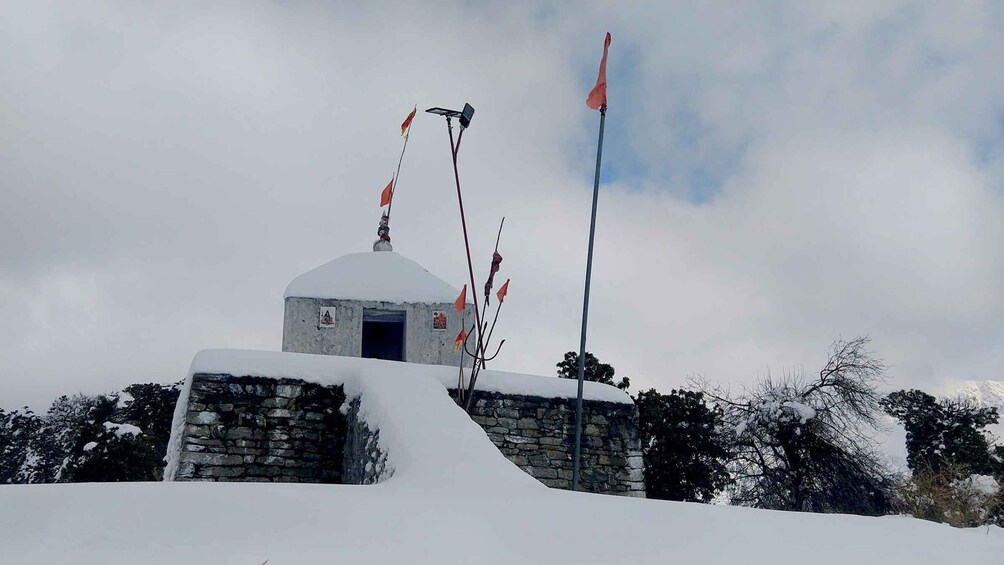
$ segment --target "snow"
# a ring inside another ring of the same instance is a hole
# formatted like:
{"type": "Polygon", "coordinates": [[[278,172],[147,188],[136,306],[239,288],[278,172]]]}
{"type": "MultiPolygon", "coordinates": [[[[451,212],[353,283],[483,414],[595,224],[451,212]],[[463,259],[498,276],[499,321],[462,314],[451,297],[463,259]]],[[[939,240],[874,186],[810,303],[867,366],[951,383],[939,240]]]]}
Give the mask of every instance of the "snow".
{"type": "Polygon", "coordinates": [[[816,410],[805,404],[793,401],[786,401],[781,404],[781,406],[788,408],[798,415],[802,424],[806,423],[807,421],[816,417],[816,410]]]}
{"type": "Polygon", "coordinates": [[[999,491],[999,486],[995,478],[989,475],[985,475],[973,474],[967,478],[969,483],[974,491],[989,497],[993,496],[999,491]]]}
{"type": "Polygon", "coordinates": [[[103,425],[104,429],[113,432],[117,437],[121,437],[125,435],[133,435],[135,436],[142,435],[142,430],[138,427],[134,425],[126,423],[127,424],[121,424],[110,422],[104,422],[103,425]]]}
{"type": "Polygon", "coordinates": [[[957,389],[956,394],[961,397],[967,397],[976,401],[980,406],[989,407],[997,407],[1000,412],[1004,412],[1004,381],[991,380],[977,381],[963,381],[957,389]]]}
{"type": "Polygon", "coordinates": [[[135,399],[132,395],[124,391],[117,392],[118,399],[116,408],[121,409],[127,408],[135,399]]]}
{"type": "MultiPolygon", "coordinates": [[[[905,517],[878,518],[764,511],[733,507],[659,501],[552,490],[535,481],[503,457],[486,436],[445,394],[438,367],[368,360],[259,352],[205,351],[194,358],[191,371],[283,376],[344,384],[347,396],[360,398],[360,417],[379,431],[379,441],[394,475],[378,485],[305,485],[245,483],[131,483],[6,486],[0,489],[0,551],[4,563],[98,565],[250,564],[409,563],[672,563],[793,565],[810,561],[815,565],[861,564],[904,565],[943,563],[992,564],[1004,554],[1004,535],[997,528],[968,531],[905,517]]],[[[506,374],[498,372],[493,380],[514,387],[506,374]]]]}
{"type": "Polygon", "coordinates": [[[298,297],[333,299],[386,301],[400,303],[453,303],[461,292],[429,272],[419,264],[392,251],[382,251],[351,254],[343,256],[300,275],[290,283],[285,292],[285,298],[298,297]]]}
{"type": "Polygon", "coordinates": [[[94,449],[94,448],[98,446],[97,442],[92,441],[85,444],[82,449],[84,452],[88,452],[94,449]]]}

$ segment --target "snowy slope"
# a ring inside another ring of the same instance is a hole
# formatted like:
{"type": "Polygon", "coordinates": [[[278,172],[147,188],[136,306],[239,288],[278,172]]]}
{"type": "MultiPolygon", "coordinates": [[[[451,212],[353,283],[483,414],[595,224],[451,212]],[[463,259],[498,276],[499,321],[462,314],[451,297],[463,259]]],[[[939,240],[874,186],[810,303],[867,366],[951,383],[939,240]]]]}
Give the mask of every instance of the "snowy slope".
{"type": "Polygon", "coordinates": [[[634,563],[816,565],[1000,564],[1004,555],[1004,537],[998,529],[965,531],[908,518],[869,518],[760,511],[741,508],[657,501],[506,486],[435,483],[423,487],[391,483],[373,486],[283,485],[239,483],[157,483],[0,486],[0,562],[15,565],[210,565],[288,565],[388,563],[543,563],[634,563]]]}
{"type": "Polygon", "coordinates": [[[858,564],[906,565],[954,563],[981,564],[1002,563],[1004,536],[997,530],[964,531],[908,518],[872,518],[788,513],[567,492],[548,489],[520,471],[493,447],[482,430],[446,397],[443,383],[417,365],[333,360],[333,367],[310,356],[223,351],[202,353],[193,363],[193,370],[249,367],[248,373],[296,369],[305,377],[342,379],[348,395],[361,397],[361,416],[377,429],[395,475],[379,485],[298,485],[235,483],[143,483],[0,486],[0,563],[23,565],[207,564],[296,565],[331,563],[644,563],[718,564],[765,563],[784,565],[810,562],[816,565],[858,564]]]}

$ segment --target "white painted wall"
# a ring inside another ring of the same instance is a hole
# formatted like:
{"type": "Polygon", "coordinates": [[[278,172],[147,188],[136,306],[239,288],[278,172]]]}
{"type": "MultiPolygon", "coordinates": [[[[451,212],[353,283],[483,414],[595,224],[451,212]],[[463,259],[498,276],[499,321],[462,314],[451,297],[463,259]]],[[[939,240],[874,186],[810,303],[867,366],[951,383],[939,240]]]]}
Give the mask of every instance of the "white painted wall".
{"type": "MultiPolygon", "coordinates": [[[[363,308],[405,311],[405,361],[415,363],[456,366],[460,355],[454,351],[454,341],[461,328],[461,317],[456,310],[453,303],[397,303],[378,301],[347,300],[288,297],[285,301],[282,350],[290,352],[361,357],[363,308]],[[335,307],[336,323],[334,328],[319,328],[318,312],[323,307],[335,307]],[[444,331],[432,330],[432,313],[436,310],[446,311],[448,328],[444,331]]],[[[472,305],[468,304],[465,312],[468,330],[474,325],[472,305]]]]}

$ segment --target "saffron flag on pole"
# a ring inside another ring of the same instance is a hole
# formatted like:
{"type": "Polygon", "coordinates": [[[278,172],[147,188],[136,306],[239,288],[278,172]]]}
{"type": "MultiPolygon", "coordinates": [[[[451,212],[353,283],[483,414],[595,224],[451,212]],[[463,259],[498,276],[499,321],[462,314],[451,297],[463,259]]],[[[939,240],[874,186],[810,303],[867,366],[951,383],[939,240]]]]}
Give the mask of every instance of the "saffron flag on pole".
{"type": "Polygon", "coordinates": [[[466,301],[467,285],[465,284],[460,294],[455,302],[455,307],[458,312],[459,313],[463,314],[465,309],[466,301]]]}
{"type": "Polygon", "coordinates": [[[504,297],[506,296],[510,279],[506,279],[508,280],[501,286],[496,294],[497,298],[500,303],[504,301],[504,297]]]}
{"type": "Polygon", "coordinates": [[[466,339],[467,335],[464,329],[462,328],[459,333],[455,339],[455,352],[459,351],[462,345],[466,339]]]}
{"type": "Polygon", "coordinates": [[[496,250],[493,255],[489,276],[485,284],[485,292],[486,300],[489,295],[494,283],[494,276],[499,270],[503,258],[496,250]]]}
{"type": "Polygon", "coordinates": [[[417,104],[413,109],[408,115],[404,121],[401,125],[401,136],[408,138],[411,123],[416,114],[417,110],[417,104]]]}
{"type": "Polygon", "coordinates": [[[586,101],[588,107],[592,109],[598,109],[604,112],[607,106],[607,85],[606,72],[608,49],[611,42],[611,36],[608,31],[605,38],[602,58],[601,58],[597,82],[589,94],[586,101]]]}
{"type": "Polygon", "coordinates": [[[381,194],[380,207],[387,206],[390,202],[392,197],[393,189],[393,178],[383,190],[381,194]]]}

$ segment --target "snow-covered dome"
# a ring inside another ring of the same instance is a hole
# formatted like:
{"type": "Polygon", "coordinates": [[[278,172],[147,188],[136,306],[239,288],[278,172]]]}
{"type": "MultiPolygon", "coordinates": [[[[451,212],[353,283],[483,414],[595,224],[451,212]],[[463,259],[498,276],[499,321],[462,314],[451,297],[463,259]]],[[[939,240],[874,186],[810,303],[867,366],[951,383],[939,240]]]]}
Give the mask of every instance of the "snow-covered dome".
{"type": "Polygon", "coordinates": [[[306,298],[376,301],[403,303],[454,303],[460,291],[432,274],[419,264],[392,251],[356,253],[343,256],[298,276],[290,283],[285,292],[285,298],[299,297],[306,298]]]}

